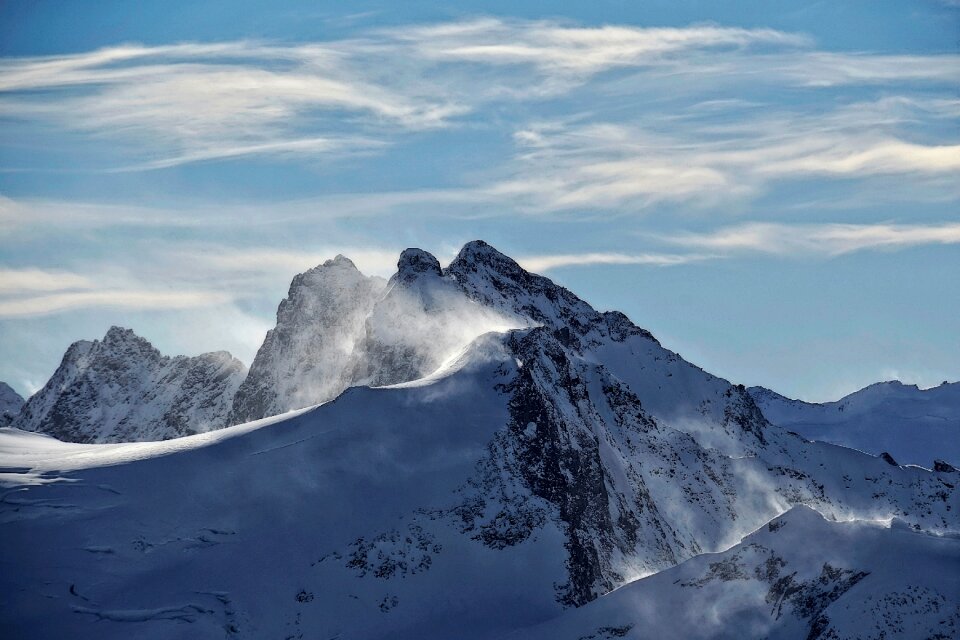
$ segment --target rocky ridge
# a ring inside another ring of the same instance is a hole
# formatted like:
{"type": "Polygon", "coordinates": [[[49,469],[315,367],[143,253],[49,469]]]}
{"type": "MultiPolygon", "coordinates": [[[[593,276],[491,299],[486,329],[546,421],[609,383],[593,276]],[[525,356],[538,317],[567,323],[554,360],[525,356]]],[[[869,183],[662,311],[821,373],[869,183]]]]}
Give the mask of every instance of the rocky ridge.
{"type": "Polygon", "coordinates": [[[231,399],[246,373],[245,366],[226,352],[212,352],[193,357],[163,355],[146,340],[128,329],[113,326],[101,340],[75,342],[68,348],[59,367],[44,387],[30,398],[13,421],[12,426],[24,430],[46,433],[64,441],[91,443],[161,440],[225,427],[231,399]]]}

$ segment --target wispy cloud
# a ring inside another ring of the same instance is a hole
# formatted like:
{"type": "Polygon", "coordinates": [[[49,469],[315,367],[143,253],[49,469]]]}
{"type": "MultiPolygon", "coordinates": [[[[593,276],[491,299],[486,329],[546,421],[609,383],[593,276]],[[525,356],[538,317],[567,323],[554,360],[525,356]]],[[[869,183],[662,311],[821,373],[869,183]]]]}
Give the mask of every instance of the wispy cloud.
{"type": "Polygon", "coordinates": [[[11,298],[0,298],[0,318],[34,317],[85,308],[147,310],[158,309],[165,310],[191,308],[218,305],[229,301],[229,296],[219,293],[203,291],[103,290],[91,291],[65,292],[46,295],[11,298]]]}
{"type": "Polygon", "coordinates": [[[278,247],[242,247],[192,242],[153,248],[140,247],[130,253],[108,259],[78,262],[71,270],[53,270],[37,268],[0,268],[0,318],[26,318],[57,314],[79,309],[121,310],[125,311],[232,308],[243,301],[260,303],[265,296],[268,308],[274,305],[294,275],[317,266],[339,254],[348,256],[364,274],[387,277],[395,272],[400,250],[358,245],[318,247],[311,250],[294,250],[278,247]]]}
{"type": "MultiPolygon", "coordinates": [[[[129,170],[163,169],[181,164],[255,156],[335,157],[379,150],[402,134],[449,127],[489,104],[562,96],[613,69],[631,72],[640,84],[694,75],[701,82],[737,83],[767,81],[813,87],[898,81],[956,83],[960,78],[958,56],[888,56],[811,51],[812,41],[804,35],[773,30],[700,25],[683,28],[647,28],[625,25],[587,27],[562,22],[474,18],[444,23],[364,30],[347,39],[291,44],[250,41],[149,46],[130,44],[70,55],[0,59],[0,116],[22,123],[43,123],[123,142],[117,148],[131,159],[120,167],[129,170]]],[[[706,175],[691,175],[685,181],[709,179],[706,175]]],[[[679,78],[677,88],[696,83],[679,78]]]]}
{"type": "Polygon", "coordinates": [[[730,227],[725,227],[709,233],[684,233],[658,237],[671,244],[725,254],[749,251],[781,255],[808,255],[815,254],[838,255],[869,249],[898,249],[926,245],[945,245],[960,244],[960,223],[952,223],[917,225],[887,224],[795,224],[752,223],[730,227]]]}
{"type": "Polygon", "coordinates": [[[516,261],[526,269],[535,272],[541,272],[564,267],[603,265],[637,265],[672,266],[705,260],[717,257],[712,255],[696,254],[670,254],[648,253],[630,254],[611,252],[597,252],[593,253],[561,254],[551,254],[520,257],[516,261]]]}
{"type": "Polygon", "coordinates": [[[159,149],[159,157],[134,165],[144,169],[244,155],[345,153],[385,142],[360,135],[355,125],[351,135],[341,133],[351,114],[367,125],[380,125],[380,130],[403,129],[415,130],[439,126],[463,108],[448,103],[442,95],[422,96],[413,91],[399,92],[372,78],[353,62],[349,52],[325,45],[275,46],[246,42],[232,42],[214,45],[188,44],[154,47],[126,46],[61,57],[6,60],[0,66],[0,90],[9,96],[0,101],[0,114],[21,120],[50,122],[96,135],[116,137],[159,149]]]}
{"type": "Polygon", "coordinates": [[[55,271],[31,268],[25,269],[14,269],[0,268],[0,294],[23,293],[57,291],[76,289],[89,289],[96,285],[87,277],[74,273],[63,271],[55,271]]]}
{"type": "Polygon", "coordinates": [[[446,62],[464,62],[500,65],[530,65],[549,73],[591,74],[617,67],[643,66],[661,63],[669,56],[693,50],[734,49],[757,45],[803,46],[811,43],[805,36],[768,29],[748,29],[712,26],[697,26],[686,28],[646,28],[612,25],[591,28],[565,25],[552,21],[526,21],[485,18],[461,22],[395,29],[385,32],[395,38],[410,45],[413,51],[423,58],[446,62]]]}
{"type": "Polygon", "coordinates": [[[950,100],[920,101],[885,99],[876,102],[852,104],[815,114],[772,108],[759,115],[752,105],[735,102],[715,105],[741,117],[719,122],[703,117],[700,103],[672,115],[646,115],[641,122],[549,122],[519,130],[513,135],[518,150],[503,179],[487,188],[492,195],[512,199],[534,212],[584,209],[639,210],[664,201],[713,205],[758,194],[776,182],[814,177],[866,179],[897,174],[905,183],[921,187],[960,173],[960,144],[910,141],[908,124],[955,117],[957,105],[950,100]]]}

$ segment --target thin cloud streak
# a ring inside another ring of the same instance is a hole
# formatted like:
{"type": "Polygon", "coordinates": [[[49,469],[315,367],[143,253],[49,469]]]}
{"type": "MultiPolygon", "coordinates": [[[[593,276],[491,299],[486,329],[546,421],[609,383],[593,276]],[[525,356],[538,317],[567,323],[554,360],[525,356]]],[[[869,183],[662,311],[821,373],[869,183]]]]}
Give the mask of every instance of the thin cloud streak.
{"type": "Polygon", "coordinates": [[[636,265],[673,266],[717,258],[715,255],[686,254],[659,254],[653,253],[629,254],[610,252],[599,252],[595,253],[561,254],[550,254],[521,257],[516,260],[524,268],[533,272],[543,272],[558,268],[568,267],[602,265],[636,265]]]}
{"type": "Polygon", "coordinates": [[[178,257],[183,258],[185,263],[198,265],[227,273],[257,273],[289,277],[322,264],[340,254],[350,259],[360,271],[367,275],[388,276],[395,272],[401,250],[360,247],[341,246],[336,248],[321,248],[309,251],[262,248],[238,250],[225,247],[177,252],[178,257]]]}
{"type": "Polygon", "coordinates": [[[547,73],[587,75],[613,68],[657,64],[666,56],[693,50],[724,48],[740,48],[761,44],[797,47],[810,45],[809,37],[768,29],[748,29],[711,26],[698,26],[686,28],[642,28],[629,26],[609,25],[593,28],[568,26],[552,21],[510,21],[491,18],[485,18],[461,22],[400,28],[386,31],[389,35],[411,45],[414,52],[423,58],[446,62],[465,62],[495,65],[531,65],[547,73]]]}
{"type": "Polygon", "coordinates": [[[879,224],[795,224],[752,223],[731,227],[727,227],[705,234],[692,233],[656,236],[661,241],[680,246],[729,254],[748,252],[758,252],[786,256],[801,255],[839,255],[871,249],[899,249],[927,245],[949,245],[960,244],[960,223],[917,225],[879,224]]]}
{"type": "MultiPolygon", "coordinates": [[[[277,158],[335,156],[375,151],[407,134],[456,126],[489,104],[557,98],[595,80],[603,87],[605,71],[631,69],[640,83],[673,75],[678,86],[692,86],[708,80],[732,85],[758,81],[809,87],[902,81],[953,84],[960,80],[960,56],[892,56],[814,51],[808,36],[774,30],[713,26],[646,28],[623,25],[585,27],[561,22],[476,18],[444,23],[366,30],[349,39],[295,44],[243,41],[152,46],[129,44],[74,55],[0,59],[0,115],[20,122],[54,126],[129,143],[121,148],[134,157],[119,170],[158,170],[186,163],[265,155],[277,158]]],[[[679,178],[679,185],[717,179],[707,171],[679,178]]]]}
{"type": "Polygon", "coordinates": [[[205,291],[102,290],[94,291],[66,292],[39,296],[0,299],[0,318],[22,318],[48,315],[85,308],[144,310],[160,310],[183,309],[219,305],[230,301],[230,296],[222,293],[205,291]]]}
{"type": "Polygon", "coordinates": [[[587,209],[640,211],[663,202],[711,206],[756,196],[778,182],[814,177],[867,179],[895,174],[917,189],[942,190],[942,178],[960,173],[960,144],[924,144],[907,139],[901,123],[955,117],[956,104],[942,100],[920,101],[886,99],[872,103],[854,104],[814,115],[771,110],[761,117],[751,112],[752,105],[727,104],[729,113],[745,110],[733,125],[701,120],[703,109],[697,104],[679,115],[643,118],[642,124],[633,122],[542,123],[515,132],[516,154],[504,172],[508,176],[486,188],[491,196],[512,200],[531,213],[587,209]]]}
{"type": "Polygon", "coordinates": [[[95,287],[94,282],[85,276],[65,271],[55,271],[32,268],[24,269],[12,269],[0,268],[0,294],[60,291],[75,289],[90,289],[95,287]]]}

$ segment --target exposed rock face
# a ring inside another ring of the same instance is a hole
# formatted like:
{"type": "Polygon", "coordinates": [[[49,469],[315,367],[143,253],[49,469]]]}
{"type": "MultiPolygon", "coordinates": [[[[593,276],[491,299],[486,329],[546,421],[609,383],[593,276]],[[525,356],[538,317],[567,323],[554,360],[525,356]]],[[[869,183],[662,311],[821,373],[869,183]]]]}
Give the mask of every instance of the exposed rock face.
{"type": "Polygon", "coordinates": [[[159,440],[225,427],[231,399],[247,371],[243,364],[225,352],[213,352],[194,357],[178,356],[173,358],[164,356],[147,341],[127,329],[112,327],[102,340],[75,342],[66,352],[60,366],[45,386],[28,401],[11,426],[24,430],[43,432],[65,441],[90,443],[159,440]]]}
{"type": "Polygon", "coordinates": [[[933,470],[938,473],[955,473],[958,471],[957,468],[950,464],[938,459],[934,461],[934,465],[933,470]]]}
{"type": "Polygon", "coordinates": [[[5,382],[0,382],[0,427],[8,426],[19,413],[25,403],[24,399],[5,382]]]}
{"type": "Polygon", "coordinates": [[[444,274],[436,257],[419,249],[406,249],[400,256],[397,273],[387,282],[362,275],[349,260],[341,256],[295,278],[287,298],[280,305],[276,327],[268,333],[234,402],[230,423],[240,423],[331,400],[348,387],[358,385],[381,386],[413,380],[432,373],[449,357],[484,331],[503,330],[519,324],[515,319],[468,298],[452,277],[444,274]]]}
{"type": "Polygon", "coordinates": [[[236,394],[229,422],[233,424],[259,419],[332,399],[351,384],[356,347],[363,336],[364,321],[384,288],[382,279],[364,276],[349,259],[339,256],[295,277],[291,284],[288,295],[279,305],[276,327],[269,331],[252,364],[248,375],[236,394]]]}

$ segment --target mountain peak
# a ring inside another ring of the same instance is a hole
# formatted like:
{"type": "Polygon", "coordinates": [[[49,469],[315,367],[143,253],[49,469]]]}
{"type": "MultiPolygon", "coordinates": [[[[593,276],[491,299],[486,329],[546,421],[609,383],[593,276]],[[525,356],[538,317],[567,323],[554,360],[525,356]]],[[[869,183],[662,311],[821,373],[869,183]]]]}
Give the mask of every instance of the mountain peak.
{"type": "Polygon", "coordinates": [[[326,260],[321,266],[326,267],[335,267],[357,269],[354,263],[347,257],[341,254],[337,254],[333,259],[326,260]]]}
{"type": "Polygon", "coordinates": [[[438,276],[442,275],[442,270],[439,262],[435,256],[419,248],[408,248],[402,252],[398,261],[396,278],[401,281],[407,282],[420,277],[424,274],[434,275],[438,276]]]}
{"type": "Polygon", "coordinates": [[[126,341],[140,339],[132,329],[122,327],[120,326],[114,325],[109,328],[104,337],[103,341],[105,342],[126,341]]]}
{"type": "Polygon", "coordinates": [[[484,265],[498,272],[514,272],[523,270],[516,261],[499,251],[489,244],[481,240],[474,240],[465,244],[452,262],[451,267],[455,265],[461,267],[469,265],[475,270],[478,265],[484,265]]]}
{"type": "Polygon", "coordinates": [[[212,352],[193,357],[183,356],[169,357],[162,354],[147,340],[126,328],[112,325],[101,340],[74,342],[67,351],[59,367],[44,387],[32,396],[12,424],[20,430],[43,432],[62,440],[76,442],[116,442],[166,439],[222,427],[230,407],[230,402],[246,371],[244,365],[226,352],[212,352]]]}
{"type": "Polygon", "coordinates": [[[148,340],[138,335],[131,329],[113,325],[106,333],[100,343],[104,349],[114,353],[120,352],[134,354],[154,360],[160,360],[164,357],[148,340]]]}

